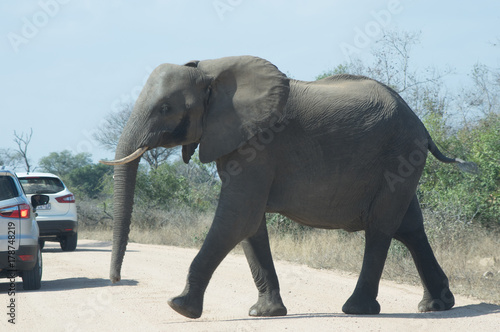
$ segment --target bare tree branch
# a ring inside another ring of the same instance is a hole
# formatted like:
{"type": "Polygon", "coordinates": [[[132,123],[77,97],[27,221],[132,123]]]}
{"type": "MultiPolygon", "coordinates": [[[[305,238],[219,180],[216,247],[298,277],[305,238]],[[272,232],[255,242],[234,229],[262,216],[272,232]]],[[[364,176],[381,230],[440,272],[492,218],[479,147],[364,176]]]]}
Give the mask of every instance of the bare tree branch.
{"type": "Polygon", "coordinates": [[[30,162],[28,156],[27,150],[33,134],[33,130],[34,129],[30,128],[30,133],[25,135],[24,133],[18,134],[14,130],[14,135],[15,137],[14,142],[17,144],[18,148],[18,153],[23,160],[25,165],[26,172],[30,172],[31,168],[30,162]]]}
{"type": "Polygon", "coordinates": [[[92,137],[104,148],[109,151],[115,151],[120,136],[129,118],[133,108],[133,105],[130,103],[125,103],[121,105],[121,110],[117,112],[108,113],[97,128],[92,137]]]}
{"type": "Polygon", "coordinates": [[[9,168],[16,169],[19,165],[21,162],[19,157],[20,157],[17,151],[12,151],[9,149],[0,149],[0,166],[8,166],[9,168]]]}

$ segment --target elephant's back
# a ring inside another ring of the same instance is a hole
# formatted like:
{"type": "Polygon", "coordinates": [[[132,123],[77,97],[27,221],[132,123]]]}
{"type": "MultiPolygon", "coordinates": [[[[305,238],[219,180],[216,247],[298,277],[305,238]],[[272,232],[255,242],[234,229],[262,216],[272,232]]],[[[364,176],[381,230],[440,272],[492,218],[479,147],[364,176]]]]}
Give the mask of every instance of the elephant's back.
{"type": "Polygon", "coordinates": [[[338,78],[329,80],[325,79],[315,82],[307,82],[293,81],[290,85],[290,93],[286,108],[286,116],[291,121],[295,121],[304,131],[306,135],[317,136],[330,135],[338,139],[345,139],[350,140],[363,137],[369,134],[373,134],[378,131],[392,130],[392,126],[397,124],[398,111],[397,101],[374,81],[366,79],[343,80],[338,78]]]}
{"type": "Polygon", "coordinates": [[[314,135],[320,135],[325,132],[344,136],[348,139],[363,138],[372,135],[386,137],[391,133],[404,132],[415,129],[415,135],[419,136],[426,133],[420,120],[401,97],[395,91],[381,83],[363,76],[345,75],[337,75],[313,82],[291,81],[289,99],[286,106],[286,117],[297,122],[307,131],[314,135]]]}

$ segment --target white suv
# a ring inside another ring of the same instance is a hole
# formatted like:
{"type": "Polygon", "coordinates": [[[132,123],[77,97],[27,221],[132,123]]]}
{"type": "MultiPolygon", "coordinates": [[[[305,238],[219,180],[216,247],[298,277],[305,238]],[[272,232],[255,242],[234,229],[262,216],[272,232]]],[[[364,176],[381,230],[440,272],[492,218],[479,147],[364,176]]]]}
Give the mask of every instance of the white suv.
{"type": "Polygon", "coordinates": [[[77,245],[78,231],[77,211],[74,196],[66,187],[59,177],[50,173],[28,173],[16,173],[26,194],[29,197],[35,194],[43,194],[49,196],[50,199],[48,204],[37,207],[37,220],[40,231],[40,245],[43,249],[44,241],[54,241],[59,242],[63,251],[74,251],[77,245]]]}

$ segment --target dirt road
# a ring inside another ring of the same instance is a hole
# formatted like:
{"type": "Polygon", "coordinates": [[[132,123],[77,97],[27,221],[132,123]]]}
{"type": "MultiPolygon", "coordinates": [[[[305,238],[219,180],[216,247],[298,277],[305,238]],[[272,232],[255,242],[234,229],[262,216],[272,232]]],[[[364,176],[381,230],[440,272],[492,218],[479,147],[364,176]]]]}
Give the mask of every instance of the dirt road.
{"type": "Polygon", "coordinates": [[[8,296],[10,285],[7,279],[0,279],[0,306],[3,311],[0,324],[0,331],[223,331],[430,331],[497,331],[500,326],[500,307],[458,296],[454,310],[442,313],[417,313],[416,309],[422,293],[421,288],[382,281],[379,298],[383,313],[376,316],[351,316],[341,313],[341,307],[354,288],[357,276],[337,272],[317,270],[284,262],[275,262],[281,284],[282,296],[289,313],[287,317],[258,319],[247,316],[248,309],[256,300],[257,294],[244,255],[229,255],[217,270],[207,290],[203,316],[197,320],[191,320],[177,314],[167,304],[167,299],[180,293],[184,286],[187,270],[197,250],[129,243],[122,273],[122,282],[112,286],[107,278],[111,251],[111,243],[81,240],[75,252],[62,252],[56,243],[47,243],[43,253],[44,267],[42,287],[39,291],[23,291],[21,283],[17,283],[15,296],[8,296]],[[8,322],[9,306],[13,298],[15,305],[15,325],[8,322]]]}

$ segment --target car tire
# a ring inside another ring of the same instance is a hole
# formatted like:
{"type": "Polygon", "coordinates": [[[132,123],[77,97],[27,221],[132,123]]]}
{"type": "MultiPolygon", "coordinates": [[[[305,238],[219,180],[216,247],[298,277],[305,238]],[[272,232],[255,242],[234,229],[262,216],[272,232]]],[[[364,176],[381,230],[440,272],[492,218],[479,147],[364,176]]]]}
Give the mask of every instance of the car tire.
{"type": "Polygon", "coordinates": [[[40,289],[41,285],[41,281],[43,269],[43,264],[41,252],[41,249],[39,249],[37,255],[37,261],[33,269],[22,273],[23,287],[24,290],[35,290],[40,289]]]}
{"type": "Polygon", "coordinates": [[[63,237],[60,240],[60,245],[62,250],[65,251],[73,251],[77,248],[78,233],[75,233],[75,234],[63,237]]]}
{"type": "Polygon", "coordinates": [[[45,243],[45,241],[44,240],[39,240],[39,245],[41,251],[44,247],[45,243]]]}

